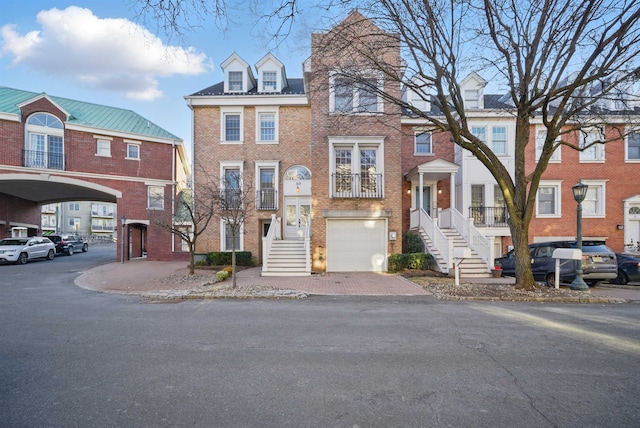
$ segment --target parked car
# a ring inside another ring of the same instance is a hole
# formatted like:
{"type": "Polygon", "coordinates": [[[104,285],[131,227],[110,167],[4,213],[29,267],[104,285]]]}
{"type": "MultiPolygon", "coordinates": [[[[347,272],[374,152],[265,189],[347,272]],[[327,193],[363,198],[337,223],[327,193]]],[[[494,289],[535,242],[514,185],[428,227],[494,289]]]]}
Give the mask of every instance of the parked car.
{"type": "Polygon", "coordinates": [[[640,281],[640,254],[622,253],[616,253],[618,265],[618,275],[614,281],[616,284],[625,285],[631,281],[640,281]]]}
{"type": "Polygon", "coordinates": [[[31,260],[38,258],[45,258],[49,260],[53,260],[55,256],[55,246],[52,241],[45,237],[30,237],[28,238],[7,238],[0,240],[0,261],[19,264],[24,264],[31,260]]]}
{"type": "Polygon", "coordinates": [[[77,251],[88,252],[88,245],[87,241],[83,239],[80,235],[76,234],[68,234],[66,235],[51,235],[47,236],[54,242],[56,248],[56,252],[65,254],[69,256],[77,251]]]}
{"type": "MultiPolygon", "coordinates": [[[[595,286],[602,282],[615,279],[618,275],[618,268],[616,254],[604,244],[604,241],[589,240],[582,243],[582,259],[583,279],[591,287],[595,286]]],[[[551,287],[555,287],[555,260],[552,256],[555,249],[560,248],[577,248],[577,241],[554,241],[530,244],[529,249],[533,276],[536,281],[542,281],[551,287]]],[[[560,282],[572,282],[575,278],[577,260],[560,260],[560,282]]],[[[503,270],[503,276],[515,276],[515,254],[513,250],[501,257],[495,259],[495,263],[501,265],[503,270]]]]}

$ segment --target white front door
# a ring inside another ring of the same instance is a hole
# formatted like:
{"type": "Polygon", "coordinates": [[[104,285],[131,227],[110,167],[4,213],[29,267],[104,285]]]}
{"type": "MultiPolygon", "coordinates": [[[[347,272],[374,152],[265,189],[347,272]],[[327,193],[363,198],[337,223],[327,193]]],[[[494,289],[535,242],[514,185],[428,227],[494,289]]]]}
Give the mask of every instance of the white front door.
{"type": "Polygon", "coordinates": [[[303,239],[305,236],[305,231],[310,224],[311,202],[311,197],[294,197],[285,197],[285,208],[284,212],[285,216],[284,229],[284,239],[303,239]]]}

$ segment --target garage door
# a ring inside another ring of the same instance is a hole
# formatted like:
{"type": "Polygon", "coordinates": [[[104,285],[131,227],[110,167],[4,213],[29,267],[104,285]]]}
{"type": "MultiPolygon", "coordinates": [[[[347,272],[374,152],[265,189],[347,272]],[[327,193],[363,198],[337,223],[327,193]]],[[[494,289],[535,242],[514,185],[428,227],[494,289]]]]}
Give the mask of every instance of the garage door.
{"type": "Polygon", "coordinates": [[[387,251],[386,238],[386,219],[327,219],[327,271],[332,272],[371,271],[377,272],[386,271],[386,255],[387,251]]]}

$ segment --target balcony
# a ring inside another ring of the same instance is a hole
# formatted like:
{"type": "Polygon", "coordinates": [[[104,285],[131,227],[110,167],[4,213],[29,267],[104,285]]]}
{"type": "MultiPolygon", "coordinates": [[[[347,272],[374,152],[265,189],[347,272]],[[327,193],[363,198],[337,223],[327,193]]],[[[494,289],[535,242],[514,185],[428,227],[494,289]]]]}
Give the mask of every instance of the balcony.
{"type": "Polygon", "coordinates": [[[383,198],[383,175],[373,173],[351,174],[336,173],[331,175],[332,197],[337,198],[383,198]]]}
{"type": "Polygon", "coordinates": [[[60,170],[64,170],[65,158],[64,154],[60,153],[54,153],[41,151],[23,150],[23,166],[30,168],[39,168],[60,170]]]}
{"type": "Polygon", "coordinates": [[[256,210],[277,210],[277,190],[272,188],[265,188],[257,190],[256,201],[256,210]]]}
{"type": "Polygon", "coordinates": [[[490,207],[481,206],[477,207],[469,207],[469,216],[473,219],[475,227],[509,227],[508,223],[509,215],[506,207],[490,207]]]}
{"type": "Polygon", "coordinates": [[[91,212],[91,216],[93,217],[108,218],[114,218],[115,215],[115,211],[108,211],[96,209],[92,209],[91,212]]]}
{"type": "Polygon", "coordinates": [[[115,228],[114,226],[104,225],[93,225],[92,223],[91,227],[91,231],[94,232],[112,232],[116,229],[115,228]]]}

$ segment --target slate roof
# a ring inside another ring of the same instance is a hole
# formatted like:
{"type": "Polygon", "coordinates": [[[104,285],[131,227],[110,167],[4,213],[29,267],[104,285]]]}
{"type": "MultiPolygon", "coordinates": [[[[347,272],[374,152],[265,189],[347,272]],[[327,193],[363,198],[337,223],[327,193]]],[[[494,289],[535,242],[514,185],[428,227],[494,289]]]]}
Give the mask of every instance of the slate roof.
{"type": "Polygon", "coordinates": [[[277,94],[278,95],[296,95],[305,94],[304,83],[304,79],[300,78],[289,78],[287,80],[288,86],[284,88],[279,92],[259,92],[257,88],[259,86],[257,83],[255,88],[247,92],[232,92],[234,93],[224,92],[224,82],[220,82],[211,86],[191,94],[190,96],[212,96],[225,95],[232,96],[255,95],[265,95],[265,96],[277,94]]]}
{"type": "MultiPolygon", "coordinates": [[[[167,131],[145,118],[130,110],[74,100],[55,96],[48,95],[46,96],[70,115],[66,123],[100,129],[133,134],[141,136],[183,141],[182,139],[167,131]]],[[[4,113],[20,115],[19,105],[44,94],[0,86],[0,112],[4,113]]]]}

